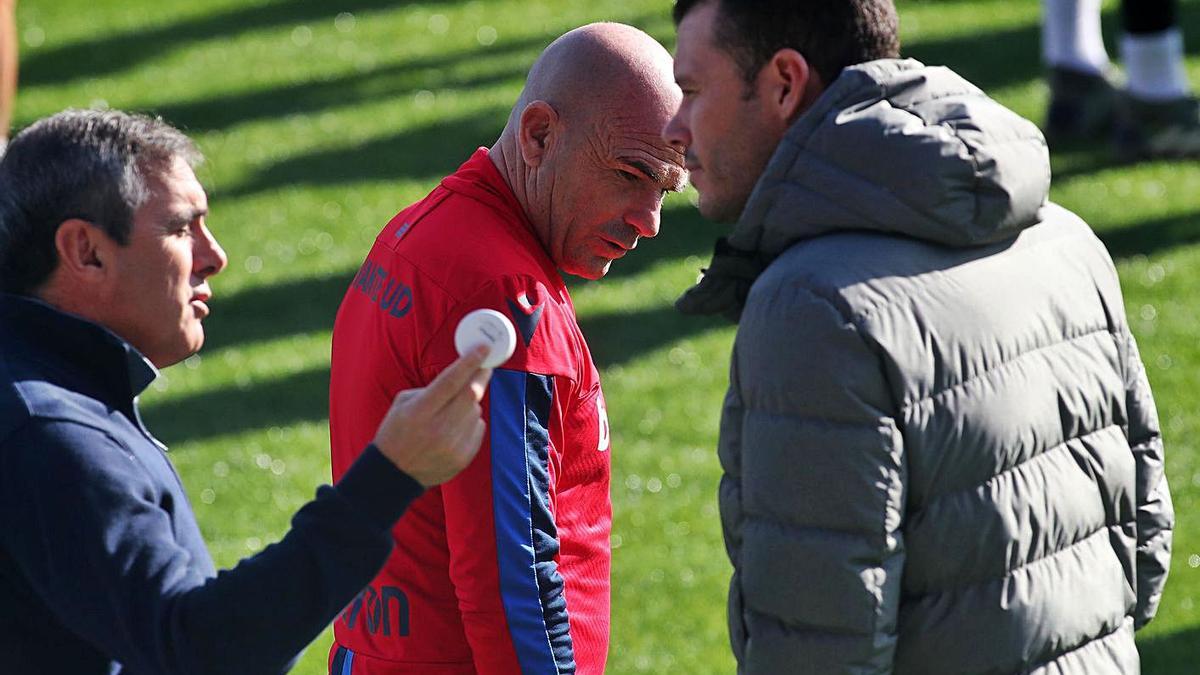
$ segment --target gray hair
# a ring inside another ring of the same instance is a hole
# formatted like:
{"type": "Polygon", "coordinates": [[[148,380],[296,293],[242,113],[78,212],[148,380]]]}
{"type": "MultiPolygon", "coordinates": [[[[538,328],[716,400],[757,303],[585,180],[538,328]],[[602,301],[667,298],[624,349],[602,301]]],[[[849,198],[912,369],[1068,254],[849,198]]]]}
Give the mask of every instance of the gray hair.
{"type": "Polygon", "coordinates": [[[34,293],[51,275],[59,263],[54,242],[57,229],[65,221],[75,217],[95,224],[120,245],[128,244],[134,214],[149,196],[147,176],[166,167],[178,157],[194,167],[204,159],[195,144],[184,134],[161,119],[117,111],[71,110],[38,121],[14,137],[0,163],[0,291],[26,295],[34,293]]]}

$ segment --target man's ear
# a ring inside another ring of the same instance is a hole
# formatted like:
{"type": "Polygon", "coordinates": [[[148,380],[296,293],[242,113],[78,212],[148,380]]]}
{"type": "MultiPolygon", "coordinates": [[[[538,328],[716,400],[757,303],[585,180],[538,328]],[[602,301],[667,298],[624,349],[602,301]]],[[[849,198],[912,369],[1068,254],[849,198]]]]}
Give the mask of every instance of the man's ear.
{"type": "Polygon", "coordinates": [[[55,233],[55,246],[58,257],[58,272],[84,283],[100,281],[109,271],[105,264],[109,261],[108,251],[117,244],[100,228],[87,220],[73,218],[62,222],[55,233]]]}
{"type": "Polygon", "coordinates": [[[557,113],[551,105],[543,101],[537,100],[527,105],[521,114],[519,126],[518,142],[523,159],[526,165],[533,167],[539,166],[545,158],[547,151],[554,139],[554,135],[559,119],[557,113]]]}
{"type": "Polygon", "coordinates": [[[805,57],[795,49],[781,49],[775,53],[764,67],[760,77],[765,79],[761,84],[766,86],[769,97],[768,102],[782,121],[789,126],[818,98],[824,88],[819,75],[810,65],[805,57]]]}

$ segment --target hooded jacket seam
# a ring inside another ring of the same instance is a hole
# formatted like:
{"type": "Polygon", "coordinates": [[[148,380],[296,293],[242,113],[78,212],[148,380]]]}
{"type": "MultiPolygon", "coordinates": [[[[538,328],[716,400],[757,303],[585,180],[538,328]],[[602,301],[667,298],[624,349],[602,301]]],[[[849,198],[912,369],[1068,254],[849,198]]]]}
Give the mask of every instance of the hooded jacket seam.
{"type": "MultiPolygon", "coordinates": [[[[793,633],[811,633],[825,634],[846,637],[870,637],[878,634],[878,631],[860,631],[852,629],[827,626],[816,626],[812,624],[788,620],[772,612],[760,610],[744,604],[743,613],[756,615],[775,622],[782,628],[793,633]]],[[[890,632],[885,634],[893,638],[897,636],[897,632],[890,632]]]]}
{"type": "Polygon", "coordinates": [[[1048,563],[1058,557],[1079,547],[1113,527],[1128,524],[1133,521],[1124,520],[1113,522],[1106,522],[1091,530],[1081,537],[1063,547],[1030,560],[1026,560],[1015,566],[1007,569],[1001,575],[969,580],[953,585],[949,585],[917,593],[905,594],[904,598],[906,602],[910,602],[914,599],[948,593],[960,593],[969,589],[995,583],[1002,582],[1020,572],[1033,567],[1048,563]]]}
{"type": "Polygon", "coordinates": [[[1018,362],[1030,356],[1071,343],[1078,342],[1101,334],[1114,337],[1106,325],[1102,327],[1087,329],[1082,333],[1062,337],[1052,342],[1040,345],[1020,352],[968,378],[930,393],[920,398],[907,401],[902,403],[901,410],[906,416],[913,409],[927,402],[943,397],[977,382],[998,372],[1009,368],[1018,362]]]}
{"type": "MultiPolygon", "coordinates": [[[[864,302],[862,307],[855,307],[855,302],[838,294],[846,288],[860,286],[871,279],[860,279],[834,287],[815,283],[806,275],[791,275],[776,285],[789,284],[806,289],[813,295],[831,305],[848,325],[853,325],[863,330],[862,324],[881,312],[912,300],[917,295],[927,295],[930,291],[927,284],[914,285],[910,292],[890,293],[888,297],[877,302],[864,302]],[[849,313],[838,308],[838,299],[843,299],[849,313]]],[[[855,235],[869,237],[899,238],[930,246],[946,246],[936,242],[916,238],[902,233],[866,230],[837,230],[822,232],[818,234],[793,240],[780,254],[771,259],[763,274],[776,264],[777,260],[794,247],[826,237],[855,235]]],[[[1023,255],[1028,255],[1059,239],[1055,238],[1032,243],[1018,252],[1023,255]]],[[[945,269],[932,269],[910,277],[914,282],[921,279],[930,279],[947,274],[945,269]]],[[[981,248],[998,244],[994,242],[969,248],[981,248]]],[[[1083,238],[1074,234],[1064,238],[1083,238]]]]}
{"type": "MultiPolygon", "coordinates": [[[[785,530],[818,533],[828,533],[837,537],[867,539],[878,537],[884,538],[890,534],[887,530],[881,533],[865,529],[851,529],[813,525],[805,525],[788,522],[779,516],[766,514],[756,510],[746,510],[743,499],[742,520],[754,520],[773,525],[785,530]]],[[[887,558],[903,551],[896,550],[882,557],[887,558]]],[[[902,532],[904,528],[897,528],[889,532],[902,532]]]]}
{"type": "Polygon", "coordinates": [[[933,495],[928,496],[924,507],[910,511],[908,516],[927,513],[934,502],[956,495],[975,490],[993,483],[997,480],[1024,467],[1049,456],[1054,452],[1067,450],[1069,443],[1089,438],[1114,429],[1121,430],[1120,424],[1110,423],[1087,433],[1075,435],[1064,439],[1021,461],[993,475],[982,481],[964,487],[933,495]]]}
{"type": "Polygon", "coordinates": [[[1023,673],[1031,673],[1052,663],[1068,655],[1072,654],[1090,646],[1106,640],[1115,636],[1124,628],[1127,619],[1131,618],[1129,614],[1126,614],[1121,622],[1112,630],[1100,635],[1096,636],[1065,650],[1058,651],[1051,656],[1033,664],[1026,669],[1023,673]]]}
{"type": "MultiPolygon", "coordinates": [[[[848,300],[810,283],[804,277],[786,276],[773,283],[774,288],[770,289],[772,301],[777,301],[785,289],[792,292],[804,292],[818,302],[828,307],[840,320],[840,327],[852,333],[859,344],[875,357],[879,376],[886,386],[891,410],[873,409],[881,416],[892,420],[893,424],[901,434],[900,423],[904,410],[896,398],[887,367],[888,356],[869,329],[864,325],[865,317],[861,317],[851,308],[848,300]],[[842,299],[847,306],[849,313],[839,307],[838,299],[842,299]]],[[[743,408],[746,405],[743,396],[743,408]]]]}

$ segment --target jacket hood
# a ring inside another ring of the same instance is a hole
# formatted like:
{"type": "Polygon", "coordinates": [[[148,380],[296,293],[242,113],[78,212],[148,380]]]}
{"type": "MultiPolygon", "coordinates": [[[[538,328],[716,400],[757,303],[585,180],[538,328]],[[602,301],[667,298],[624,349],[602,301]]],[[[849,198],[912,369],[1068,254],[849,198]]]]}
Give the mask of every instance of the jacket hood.
{"type": "Polygon", "coordinates": [[[852,229],[895,233],[955,247],[982,245],[1008,239],[1036,222],[1038,211],[1046,201],[1050,183],[1050,165],[1046,141],[1036,126],[985,95],[981,90],[945,67],[928,67],[915,60],[879,60],[847,68],[786,134],[765,170],[728,242],[735,248],[772,258],[797,240],[833,231],[852,229]]]}
{"type": "Polygon", "coordinates": [[[914,60],[880,60],[848,67],[786,133],[757,183],[732,233],[718,242],[713,258],[699,283],[678,300],[675,307],[687,314],[722,314],[737,322],[752,283],[771,261],[795,242],[832,232],[851,230],[898,234],[946,246],[968,247],[1004,241],[1039,221],[1039,212],[1047,200],[1051,176],[1047,144],[1038,128],[990,98],[946,67],[928,67],[914,60]]]}

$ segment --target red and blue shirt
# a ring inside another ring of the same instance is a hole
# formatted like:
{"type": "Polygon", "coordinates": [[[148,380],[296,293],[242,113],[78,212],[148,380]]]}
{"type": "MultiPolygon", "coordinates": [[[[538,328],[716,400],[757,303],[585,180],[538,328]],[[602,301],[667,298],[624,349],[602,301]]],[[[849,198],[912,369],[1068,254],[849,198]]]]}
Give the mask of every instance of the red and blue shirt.
{"type": "Polygon", "coordinates": [[[473,309],[490,308],[509,316],[518,332],[514,355],[496,370],[483,405],[488,429],[479,455],[461,475],[417,499],[394,529],[397,547],[380,574],[337,619],[330,665],[334,675],[417,674],[602,673],[607,655],[610,607],[610,463],[608,424],[598,374],[576,320],[568,290],[508,186],[483,148],[424,199],[401,212],[383,229],[344,298],[334,325],[330,421],[334,477],[345,471],[369,441],[398,391],[425,385],[457,357],[452,338],[459,320],[473,309]]]}

